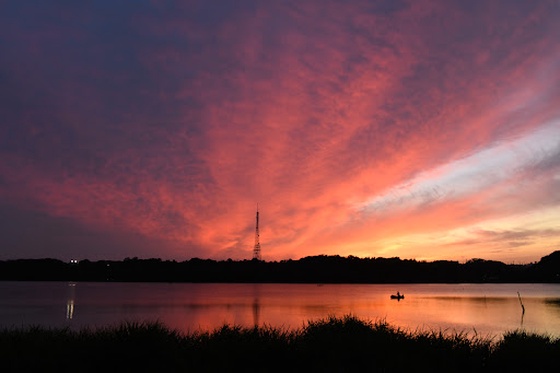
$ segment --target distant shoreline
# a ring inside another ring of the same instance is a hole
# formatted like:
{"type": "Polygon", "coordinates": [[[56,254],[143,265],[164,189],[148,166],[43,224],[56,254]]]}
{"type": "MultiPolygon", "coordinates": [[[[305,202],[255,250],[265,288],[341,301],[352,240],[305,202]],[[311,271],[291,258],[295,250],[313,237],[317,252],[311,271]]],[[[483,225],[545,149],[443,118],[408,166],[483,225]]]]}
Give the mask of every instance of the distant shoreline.
{"type": "Polygon", "coordinates": [[[0,281],[81,281],[124,282],[181,282],[204,283],[308,283],[323,284],[346,283],[350,284],[433,283],[560,283],[560,251],[556,251],[544,257],[537,263],[522,265],[505,264],[501,262],[478,259],[473,259],[463,263],[452,261],[441,261],[427,262],[396,258],[365,258],[330,256],[321,255],[294,260],[271,262],[252,260],[235,261],[231,260],[219,261],[196,258],[181,262],[157,259],[127,258],[121,261],[92,261],[86,260],[66,262],[55,259],[24,259],[0,261],[0,281]]]}

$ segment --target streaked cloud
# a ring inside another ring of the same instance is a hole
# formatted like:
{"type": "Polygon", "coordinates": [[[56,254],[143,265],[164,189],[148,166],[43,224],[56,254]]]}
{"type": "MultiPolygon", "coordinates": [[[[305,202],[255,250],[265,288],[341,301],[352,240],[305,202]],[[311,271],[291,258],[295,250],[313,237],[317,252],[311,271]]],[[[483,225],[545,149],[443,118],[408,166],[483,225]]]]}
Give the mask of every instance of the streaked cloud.
{"type": "MultiPolygon", "coordinates": [[[[560,181],[560,47],[559,4],[553,1],[517,2],[411,2],[357,1],[347,5],[336,1],[207,2],[190,1],[162,4],[141,1],[133,7],[104,2],[95,5],[71,4],[63,9],[44,3],[2,5],[0,28],[5,59],[0,62],[3,123],[0,127],[0,201],[10,209],[1,217],[42,215],[31,224],[48,224],[48,219],[67,221],[68,237],[59,228],[57,245],[20,245],[3,256],[68,256],[74,246],[78,257],[106,257],[102,247],[82,249],[75,242],[104,242],[102,238],[120,237],[113,257],[134,256],[139,236],[154,244],[142,245],[141,256],[183,259],[195,256],[238,259],[251,257],[256,203],[261,207],[261,235],[264,259],[271,260],[319,254],[429,258],[490,257],[500,260],[535,260],[555,249],[560,239],[557,233],[560,181]],[[525,239],[512,239],[507,232],[526,232],[525,239]]],[[[46,241],[50,236],[48,230],[38,230],[46,241]]],[[[18,241],[7,232],[6,243],[18,241]]]]}

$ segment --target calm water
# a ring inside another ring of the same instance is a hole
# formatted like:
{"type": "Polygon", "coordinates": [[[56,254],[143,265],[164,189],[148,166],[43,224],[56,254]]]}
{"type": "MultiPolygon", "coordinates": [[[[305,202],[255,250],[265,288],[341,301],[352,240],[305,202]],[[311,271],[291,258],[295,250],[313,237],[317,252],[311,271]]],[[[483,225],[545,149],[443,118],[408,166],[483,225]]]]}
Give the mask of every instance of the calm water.
{"type": "Polygon", "coordinates": [[[77,329],[86,326],[94,327],[115,324],[124,320],[137,321],[159,320],[171,327],[186,332],[198,330],[211,330],[226,323],[247,326],[264,325],[287,328],[299,328],[308,320],[320,319],[332,315],[341,316],[349,314],[373,321],[383,320],[408,330],[437,330],[458,331],[492,337],[501,335],[506,331],[521,328],[560,337],[560,284],[443,284],[371,285],[260,284],[102,283],[34,282],[0,282],[0,327],[29,325],[66,326],[77,329]],[[391,300],[389,295],[398,291],[405,295],[405,300],[391,300]],[[518,292],[525,309],[523,314],[518,292]]]}

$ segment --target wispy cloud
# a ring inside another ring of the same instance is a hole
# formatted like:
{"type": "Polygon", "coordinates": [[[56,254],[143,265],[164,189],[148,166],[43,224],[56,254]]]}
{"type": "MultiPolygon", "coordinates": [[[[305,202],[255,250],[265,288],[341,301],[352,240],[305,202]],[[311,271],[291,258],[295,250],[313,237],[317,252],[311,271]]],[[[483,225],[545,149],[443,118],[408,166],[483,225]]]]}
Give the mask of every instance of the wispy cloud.
{"type": "MultiPolygon", "coordinates": [[[[101,237],[105,234],[137,235],[158,241],[152,256],[183,258],[194,256],[249,258],[253,241],[255,206],[261,206],[263,255],[267,260],[325,253],[372,256],[388,253],[401,256],[453,258],[477,253],[468,242],[477,242],[488,224],[496,232],[517,232],[523,223],[513,217],[524,216],[526,223],[540,225],[527,240],[483,240],[477,249],[499,254],[501,246],[509,251],[504,258],[534,258],[549,252],[557,237],[552,222],[543,223],[537,211],[556,211],[559,205],[560,103],[560,27],[556,21],[560,10],[555,2],[475,2],[453,4],[442,1],[424,3],[355,1],[351,5],[333,1],[241,2],[235,3],[143,4],[132,10],[121,6],[73,4],[63,10],[46,4],[33,8],[21,5],[4,6],[0,30],[11,39],[2,39],[6,58],[0,62],[3,101],[0,152],[0,199],[17,209],[39,212],[54,219],[68,219],[101,237]],[[536,244],[538,233],[546,234],[546,246],[536,244]]],[[[82,255],[95,255],[92,247],[82,255]]]]}

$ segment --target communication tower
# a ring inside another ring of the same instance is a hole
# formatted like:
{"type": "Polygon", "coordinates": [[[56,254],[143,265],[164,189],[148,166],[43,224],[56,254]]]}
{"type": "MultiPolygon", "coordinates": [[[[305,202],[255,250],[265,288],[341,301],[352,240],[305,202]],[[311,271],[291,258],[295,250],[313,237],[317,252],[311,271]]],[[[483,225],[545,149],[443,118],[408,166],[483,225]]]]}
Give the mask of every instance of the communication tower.
{"type": "Polygon", "coordinates": [[[255,242],[253,252],[253,259],[260,260],[261,260],[261,248],[260,244],[259,225],[259,215],[258,206],[257,204],[256,219],[256,220],[255,242]]]}

